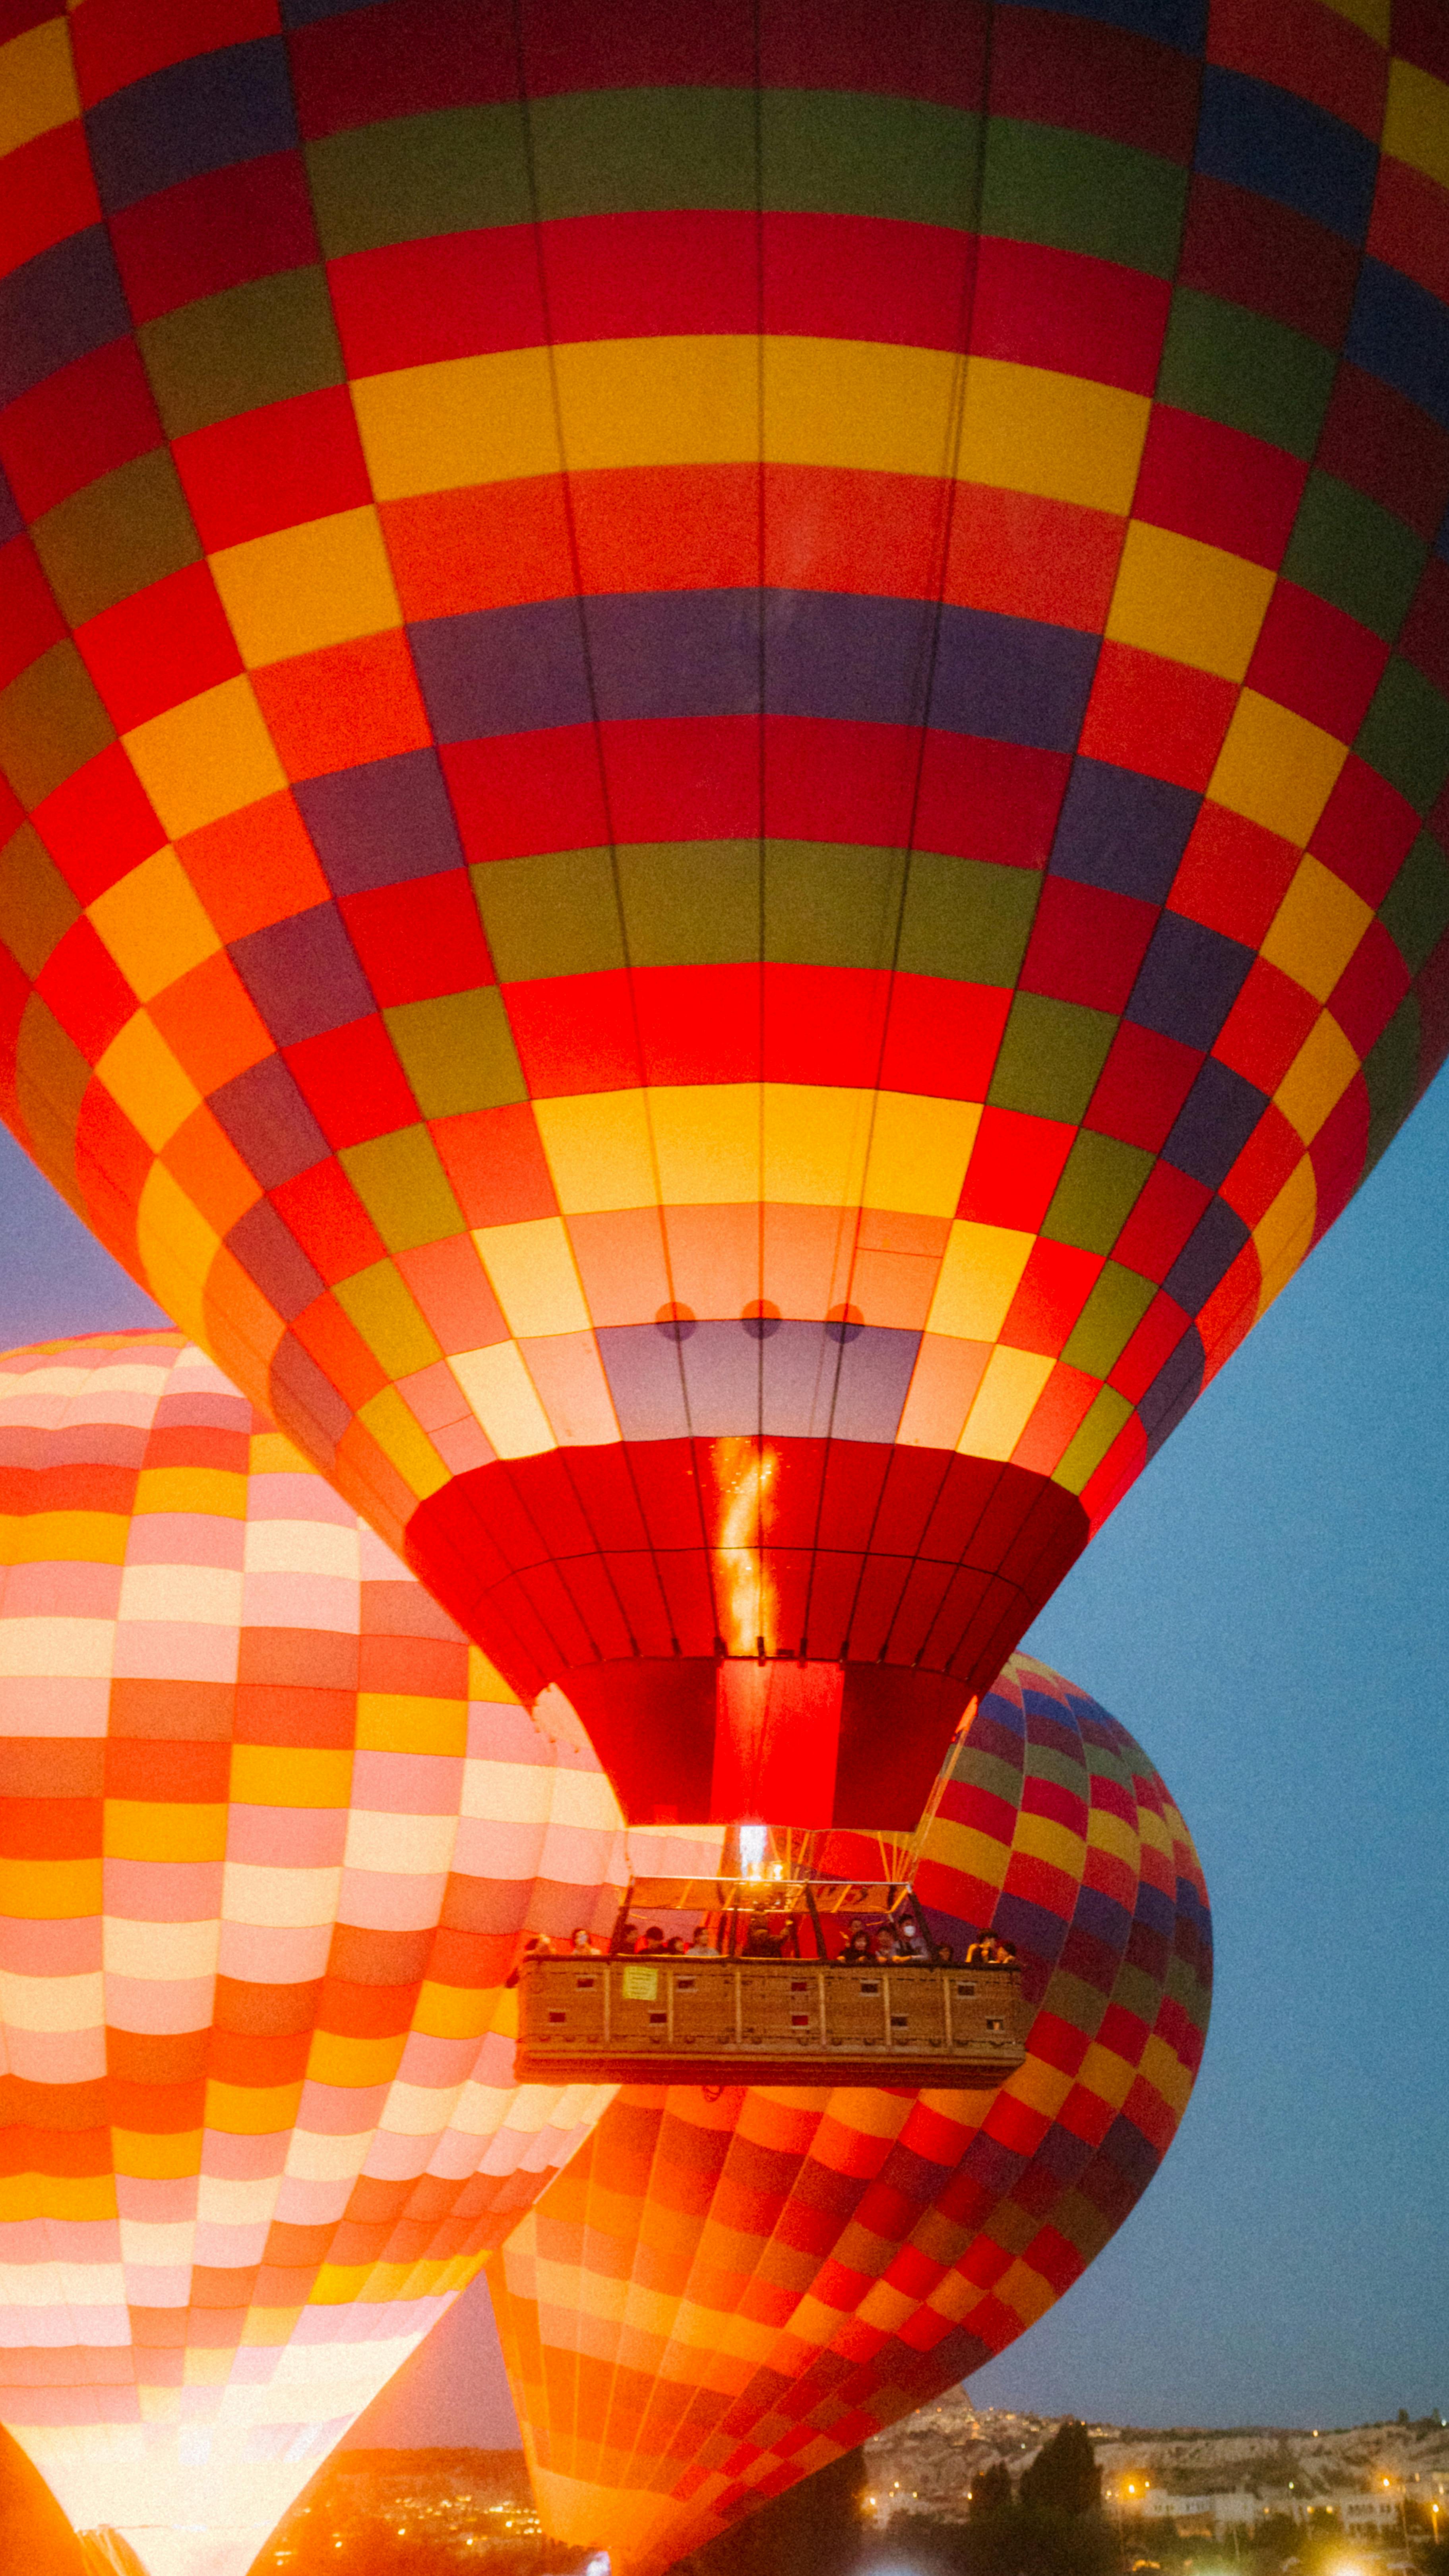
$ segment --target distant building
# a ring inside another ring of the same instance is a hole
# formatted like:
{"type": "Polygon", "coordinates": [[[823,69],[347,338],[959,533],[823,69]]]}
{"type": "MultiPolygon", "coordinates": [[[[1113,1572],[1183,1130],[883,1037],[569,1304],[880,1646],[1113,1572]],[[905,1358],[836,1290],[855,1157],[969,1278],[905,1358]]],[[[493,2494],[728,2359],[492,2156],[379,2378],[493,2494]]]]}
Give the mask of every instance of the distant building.
{"type": "Polygon", "coordinates": [[[1284,2516],[1298,2525],[1331,2513],[1345,2532],[1376,2534],[1399,2527],[1402,2512],[1398,2493],[1339,2489],[1303,2494],[1293,2490],[1259,2493],[1247,2490],[1182,2495],[1165,2488],[1149,2487],[1139,2494],[1115,2488],[1108,2499],[1116,2511],[1174,2523],[1185,2536],[1221,2537],[1235,2528],[1244,2529],[1270,2516],[1284,2516]]]}

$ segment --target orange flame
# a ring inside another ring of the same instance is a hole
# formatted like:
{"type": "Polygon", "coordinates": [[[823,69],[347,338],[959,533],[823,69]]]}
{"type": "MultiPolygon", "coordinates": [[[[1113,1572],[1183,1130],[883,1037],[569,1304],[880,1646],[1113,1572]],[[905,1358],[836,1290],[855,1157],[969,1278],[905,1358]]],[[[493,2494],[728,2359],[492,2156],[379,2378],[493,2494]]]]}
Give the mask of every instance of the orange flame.
{"type": "Polygon", "coordinates": [[[714,1442],[714,1462],[722,1501],[718,1543],[714,1551],[722,1635],[728,1652],[743,1655],[758,1653],[762,1638],[766,1654],[775,1652],[776,1602],[774,1587],[766,1571],[761,1544],[778,1463],[774,1452],[756,1438],[735,1438],[714,1442]]]}

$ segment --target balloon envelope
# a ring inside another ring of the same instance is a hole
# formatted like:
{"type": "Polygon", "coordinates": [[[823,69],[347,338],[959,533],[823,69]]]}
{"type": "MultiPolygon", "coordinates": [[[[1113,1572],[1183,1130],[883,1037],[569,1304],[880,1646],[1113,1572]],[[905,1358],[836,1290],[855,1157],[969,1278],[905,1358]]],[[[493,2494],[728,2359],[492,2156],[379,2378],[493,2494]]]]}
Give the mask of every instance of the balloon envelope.
{"type": "Polygon", "coordinates": [[[664,2569],[732,2521],[984,2364],[1048,2309],[1109,2240],[1151,2180],[1184,2112],[1200,2059],[1211,1985],[1211,1929],[1200,1865],[1168,1790],[1128,1733],[1072,1684],[1019,1654],[956,1743],[915,1884],[959,1959],[969,1928],[988,1924],[1018,1949],[1035,2012],[1026,2064],[993,2097],[959,2092],[726,2090],[712,2102],[699,2088],[625,2089],[486,2267],[541,2510],[548,2528],[579,2543],[603,2543],[629,2569],[664,2569]]]}
{"type": "Polygon", "coordinates": [[[155,2576],[240,2576],[287,2502],[586,2132],[609,2090],[513,2086],[510,1973],[522,1932],[608,1921],[626,1863],[616,1806],[576,1726],[545,1734],[387,1550],[200,1353],[169,1332],[53,1346],[0,1359],[0,2414],[79,2526],[115,2525],[155,2576]]]}
{"type": "Polygon", "coordinates": [[[1439,803],[1449,760],[1449,579],[1434,540],[1449,488],[1449,49],[1438,8],[1268,11],[1161,0],[988,10],[972,1],[394,0],[206,22],[87,0],[13,41],[0,458],[14,493],[0,759],[10,783],[0,1050],[13,1128],[111,1246],[410,1562],[526,1696],[564,1677],[630,1812],[913,1824],[949,1733],[1101,1518],[1354,1190],[1449,1044],[1449,888],[1439,803]],[[716,1660],[772,1658],[780,1726],[716,1660]]]}

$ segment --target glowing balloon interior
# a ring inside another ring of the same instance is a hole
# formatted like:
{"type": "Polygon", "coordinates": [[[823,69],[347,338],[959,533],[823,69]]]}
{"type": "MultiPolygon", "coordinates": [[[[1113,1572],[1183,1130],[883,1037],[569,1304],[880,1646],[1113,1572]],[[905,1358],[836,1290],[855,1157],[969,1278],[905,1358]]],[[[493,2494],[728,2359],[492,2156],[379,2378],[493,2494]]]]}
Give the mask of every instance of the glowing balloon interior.
{"type": "Polygon", "coordinates": [[[1114,1502],[1348,1199],[1449,1046],[1449,575],[1435,540],[1449,488],[1449,43],[1438,7],[1247,6],[1147,0],[1040,10],[962,0],[400,0],[198,16],[84,0],[9,45],[1,460],[9,480],[0,1055],[12,1127],[104,1239],[411,1563],[525,1696],[564,1681],[631,1814],[706,1817],[749,1776],[774,1821],[912,1825],[952,1728],[1114,1502]],[[720,1670],[749,1657],[772,1667],[778,1762],[755,1687],[720,1670]]]}
{"type": "MultiPolygon", "coordinates": [[[[585,2135],[609,2088],[514,2086],[512,1969],[523,1933],[608,1923],[629,1865],[614,1798],[566,1710],[551,1738],[355,1515],[181,1336],[162,1332],[53,1346],[0,1360],[0,2414],[79,2527],[115,2526],[154,2576],[239,2576],[315,2466],[585,2135]]],[[[659,1867],[708,1865],[698,1841],[644,1834],[659,1867]]]]}

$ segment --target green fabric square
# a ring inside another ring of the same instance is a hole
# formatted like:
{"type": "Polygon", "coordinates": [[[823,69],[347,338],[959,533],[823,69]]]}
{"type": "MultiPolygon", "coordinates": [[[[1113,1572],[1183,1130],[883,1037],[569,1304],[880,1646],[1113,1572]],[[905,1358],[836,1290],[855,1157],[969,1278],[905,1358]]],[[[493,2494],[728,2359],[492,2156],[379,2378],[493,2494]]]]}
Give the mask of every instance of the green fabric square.
{"type": "Polygon", "coordinates": [[[503,1001],[498,989],[491,986],[387,1009],[381,1014],[422,1114],[430,1120],[520,1102],[528,1096],[503,1001]]]}
{"type": "Polygon", "coordinates": [[[1423,814],[1433,804],[1449,770],[1449,704],[1415,666],[1394,656],[1385,668],[1353,749],[1423,814]]]}
{"type": "Polygon", "coordinates": [[[1417,996],[1410,991],[1364,1061],[1362,1071],[1371,1107],[1365,1173],[1376,1164],[1408,1115],[1418,1095],[1421,1040],[1421,1017],[1417,996]]]}
{"type": "Polygon", "coordinates": [[[760,952],[760,849],[756,841],[726,840],[710,842],[625,845],[618,851],[618,873],[630,964],[651,967],[755,961],[760,952]]]}
{"type": "Polygon", "coordinates": [[[765,209],[911,221],[946,228],[975,229],[981,125],[979,117],[927,101],[844,90],[766,90],[761,100],[762,199],[765,209]]]}
{"type": "Polygon", "coordinates": [[[606,848],[591,848],[473,866],[470,872],[497,973],[502,983],[622,968],[626,963],[611,854],[606,848]]]}
{"type": "Polygon", "coordinates": [[[1154,1155],[1107,1135],[1083,1129],[1074,1141],[1042,1227],[1043,1234],[1051,1239],[1103,1254],[1110,1251],[1153,1166],[1154,1155]]]}
{"type": "Polygon", "coordinates": [[[1186,205],[1189,173],[1179,165],[1114,141],[1064,128],[993,117],[988,132],[981,232],[987,236],[999,236],[1097,257],[1165,279],[1175,270],[1186,205]]]}
{"type": "Polygon", "coordinates": [[[306,161],[321,245],[328,258],[409,240],[529,221],[532,213],[523,114],[517,102],[441,110],[352,129],[306,145],[306,161]]]}
{"type": "Polygon", "coordinates": [[[395,1380],[436,1363],[444,1354],[405,1283],[390,1261],[379,1262],[334,1286],[333,1295],[389,1377],[395,1380]]]}
{"type": "Polygon", "coordinates": [[[419,1125],[340,1150],[338,1157],[389,1251],[393,1253],[448,1239],[468,1231],[426,1127],[419,1125]]]}
{"type": "Polygon", "coordinates": [[[1021,966],[1042,882],[1036,871],[917,850],[911,854],[897,963],[902,971],[1005,987],[1012,984],[1021,966]]]}
{"type": "Polygon", "coordinates": [[[1053,1482],[1079,1495],[1132,1413],[1132,1406],[1114,1388],[1104,1385],[1053,1473],[1053,1482]]]}
{"type": "Polygon", "coordinates": [[[113,727],[75,644],[67,637],[48,648],[0,693],[0,764],[23,805],[30,810],[115,739],[113,727]]]}
{"type": "Polygon", "coordinates": [[[702,87],[577,91],[533,100],[530,110],[540,221],[613,213],[701,209],[751,211],[756,205],[756,105],[754,91],[702,87]]]}
{"type": "Polygon", "coordinates": [[[0,936],[28,977],[36,979],[54,948],[80,914],[81,907],[30,824],[22,824],[0,851],[0,936]]]}
{"type": "Polygon", "coordinates": [[[764,893],[766,959],[776,962],[847,968],[887,969],[896,949],[904,859],[900,852],[864,846],[771,840],[766,847],[764,893]]]}
{"type": "Polygon", "coordinates": [[[16,1105],[27,1143],[47,1174],[86,1224],[90,1220],[75,1176],[75,1148],[82,1103],[92,1079],[92,1066],[37,993],[31,993],[22,1012],[16,1048],[16,1105]]]}
{"type": "Polygon", "coordinates": [[[137,334],[167,435],[175,438],[247,411],[341,383],[345,377],[323,269],[316,267],[283,272],[188,304],[142,327],[137,334]]]}
{"type": "Polygon", "coordinates": [[[38,520],[31,531],[40,559],[66,617],[76,625],[201,557],[202,549],[169,450],[160,447],[91,482],[38,520]]]}
{"type": "Polygon", "coordinates": [[[988,1095],[989,1104],[1077,1124],[1084,1115],[1118,1024],[1115,1016],[1052,998],[1020,993],[1014,997],[988,1095]]]}
{"type": "Polygon", "coordinates": [[[1156,391],[1157,400],[1216,421],[1276,445],[1307,462],[1313,454],[1337,364],[1334,353],[1278,322],[1188,288],[1175,290],[1156,391]]]}
{"type": "Polygon", "coordinates": [[[1426,831],[1417,837],[1380,908],[1379,915],[1412,976],[1418,973],[1449,926],[1449,861],[1437,840],[1426,831]]]}
{"type": "Polygon", "coordinates": [[[1395,638],[1414,592],[1427,551],[1425,544],[1397,517],[1335,476],[1313,472],[1302,498],[1282,569],[1283,575],[1344,611],[1389,643],[1395,638]]]}
{"type": "Polygon", "coordinates": [[[1100,1273],[1061,1356],[1067,1363],[1099,1378],[1106,1378],[1157,1294],[1154,1283],[1110,1260],[1100,1273]]]}

